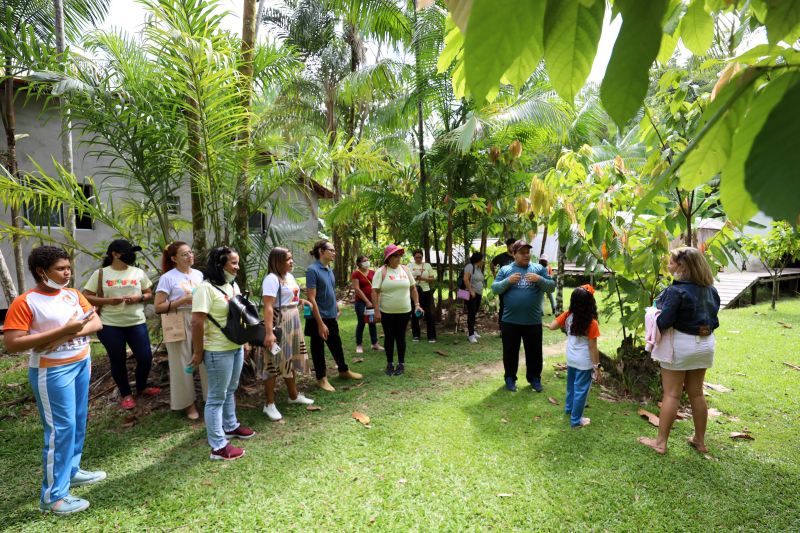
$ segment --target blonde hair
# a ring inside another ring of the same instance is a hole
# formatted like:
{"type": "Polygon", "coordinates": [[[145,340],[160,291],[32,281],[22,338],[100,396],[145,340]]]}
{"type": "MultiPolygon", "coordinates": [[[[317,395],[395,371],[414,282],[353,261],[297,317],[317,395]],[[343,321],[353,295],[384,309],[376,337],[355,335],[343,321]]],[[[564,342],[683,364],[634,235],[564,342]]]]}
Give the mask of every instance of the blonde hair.
{"type": "Polygon", "coordinates": [[[712,286],[714,281],[710,266],[701,252],[697,249],[693,247],[680,247],[670,251],[670,255],[674,262],[681,266],[682,270],[681,280],[690,281],[698,285],[705,287],[712,286]]]}

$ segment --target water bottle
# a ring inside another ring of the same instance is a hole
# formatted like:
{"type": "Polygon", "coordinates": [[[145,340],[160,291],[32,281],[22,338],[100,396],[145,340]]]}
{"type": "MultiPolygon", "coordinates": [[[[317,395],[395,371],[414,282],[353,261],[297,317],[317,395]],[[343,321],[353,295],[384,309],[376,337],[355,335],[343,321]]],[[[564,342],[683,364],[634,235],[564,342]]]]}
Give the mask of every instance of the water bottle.
{"type": "Polygon", "coordinates": [[[364,322],[368,324],[374,324],[375,322],[375,315],[374,317],[375,312],[374,309],[365,309],[364,314],[364,322]]]}
{"type": "Polygon", "coordinates": [[[414,315],[415,313],[416,318],[421,318],[423,315],[424,314],[422,310],[420,309],[416,309],[414,315]]]}
{"type": "Polygon", "coordinates": [[[310,305],[306,303],[303,307],[303,317],[308,318],[312,316],[312,309],[310,305]]]}
{"type": "Polygon", "coordinates": [[[189,364],[191,365],[186,366],[184,370],[186,374],[193,374],[194,370],[194,369],[193,365],[189,364]]]}

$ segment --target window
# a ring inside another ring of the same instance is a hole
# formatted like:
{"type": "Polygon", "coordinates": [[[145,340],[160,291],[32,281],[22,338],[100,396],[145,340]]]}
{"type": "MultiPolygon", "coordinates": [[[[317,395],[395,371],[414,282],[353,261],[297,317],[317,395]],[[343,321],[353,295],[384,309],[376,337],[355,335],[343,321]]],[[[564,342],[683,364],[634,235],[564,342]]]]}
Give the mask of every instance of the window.
{"type": "MultiPolygon", "coordinates": [[[[94,219],[87,213],[80,215],[76,208],[75,213],[75,225],[76,229],[90,230],[94,229],[94,219]]],[[[94,194],[94,190],[92,184],[85,183],[81,185],[82,191],[85,198],[93,200],[94,194]]]]}
{"type": "Polygon", "coordinates": [[[167,213],[174,215],[179,215],[181,211],[181,206],[180,197],[176,195],[167,195],[167,213]]]}
{"type": "Polygon", "coordinates": [[[24,208],[24,215],[31,225],[37,227],[59,227],[63,226],[63,211],[60,205],[54,209],[47,206],[35,206],[26,204],[24,208]]]}
{"type": "Polygon", "coordinates": [[[258,234],[263,233],[265,225],[264,215],[260,211],[256,211],[249,216],[248,222],[248,226],[250,234],[258,234]]]}

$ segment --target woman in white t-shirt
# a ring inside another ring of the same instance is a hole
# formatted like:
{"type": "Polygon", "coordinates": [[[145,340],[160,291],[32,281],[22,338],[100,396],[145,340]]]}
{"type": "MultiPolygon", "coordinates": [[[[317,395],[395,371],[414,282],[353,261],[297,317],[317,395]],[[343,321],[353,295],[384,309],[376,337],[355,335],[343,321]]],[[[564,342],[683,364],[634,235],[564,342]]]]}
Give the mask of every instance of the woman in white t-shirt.
{"type": "Polygon", "coordinates": [[[262,284],[262,293],[264,308],[264,319],[266,330],[264,355],[257,364],[257,376],[264,381],[266,401],[263,411],[272,421],[279,421],[282,417],[275,404],[275,383],[278,376],[283,377],[287,387],[289,404],[311,405],[315,402],[297,391],[296,372],[306,373],[309,371],[308,358],[298,307],[308,302],[300,299],[300,287],[291,272],[294,264],[291,252],[287,248],[276,247],[271,250],[268,259],[268,273],[262,284]],[[279,326],[277,336],[273,326],[279,326]]]}
{"type": "MultiPolygon", "coordinates": [[[[194,263],[194,255],[190,246],[185,241],[176,241],[165,247],[162,258],[162,273],[157,286],[154,303],[156,312],[161,315],[164,334],[164,342],[168,355],[170,383],[170,404],[173,411],[183,410],[190,420],[198,420],[199,414],[195,401],[195,391],[194,374],[185,371],[191,363],[192,356],[191,333],[191,314],[193,291],[203,282],[203,273],[191,267],[194,263]]],[[[203,398],[207,398],[207,377],[205,365],[201,364],[199,368],[203,398]]]]}

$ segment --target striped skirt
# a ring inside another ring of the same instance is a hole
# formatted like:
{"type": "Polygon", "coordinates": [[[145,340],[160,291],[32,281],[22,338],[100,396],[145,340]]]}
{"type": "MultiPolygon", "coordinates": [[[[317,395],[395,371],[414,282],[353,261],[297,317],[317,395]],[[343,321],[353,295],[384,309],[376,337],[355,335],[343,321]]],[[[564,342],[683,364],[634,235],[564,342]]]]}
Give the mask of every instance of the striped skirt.
{"type": "Polygon", "coordinates": [[[281,311],[280,321],[277,316],[273,316],[273,323],[279,323],[283,332],[280,344],[281,350],[278,354],[274,355],[263,347],[259,347],[258,353],[255,358],[257,378],[263,380],[272,377],[279,377],[289,378],[293,377],[293,373],[310,373],[310,368],[307,350],[301,325],[298,306],[284,306],[281,311]]]}

